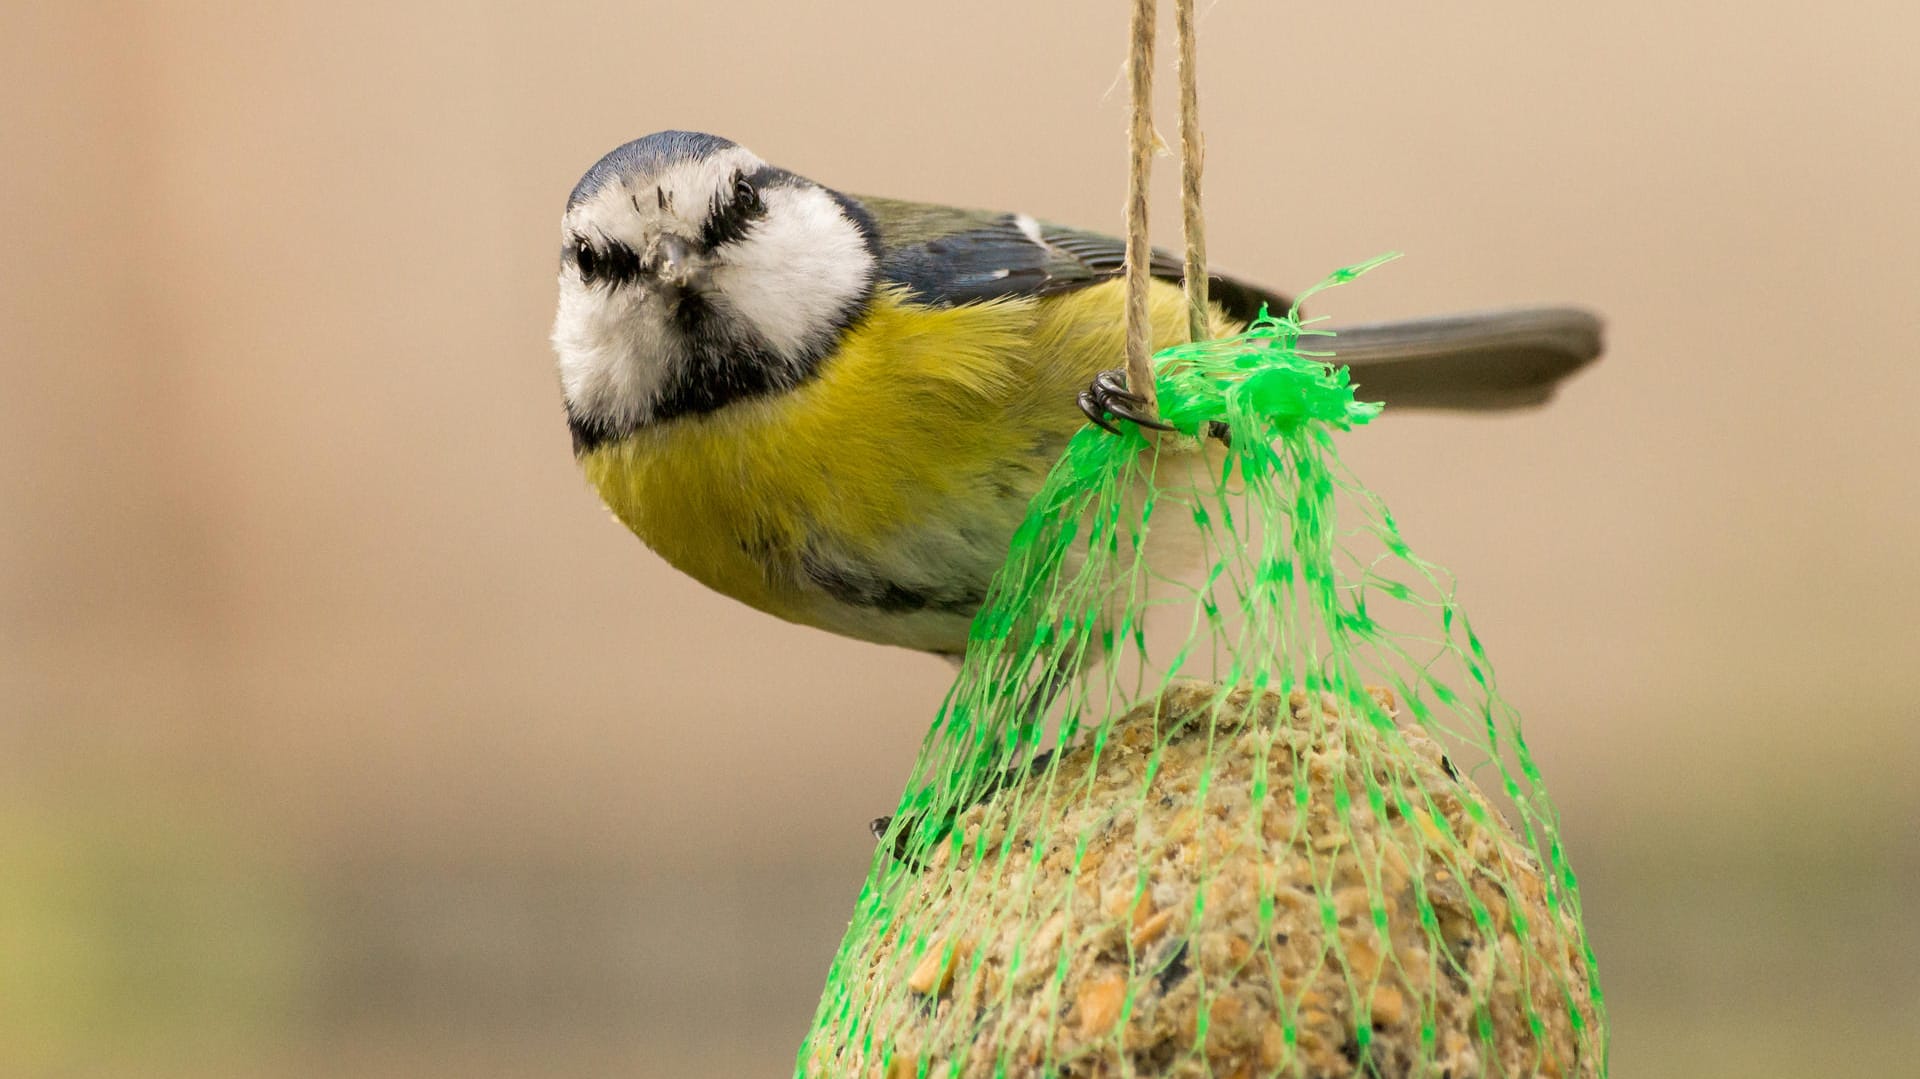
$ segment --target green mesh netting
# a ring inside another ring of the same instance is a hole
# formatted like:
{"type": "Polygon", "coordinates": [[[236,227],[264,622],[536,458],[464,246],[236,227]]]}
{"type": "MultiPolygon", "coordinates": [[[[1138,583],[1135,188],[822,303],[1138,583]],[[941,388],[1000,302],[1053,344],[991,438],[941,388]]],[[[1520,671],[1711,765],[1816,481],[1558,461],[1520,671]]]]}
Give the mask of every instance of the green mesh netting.
{"type": "MultiPolygon", "coordinates": [[[[1372,420],[1380,406],[1356,402],[1346,369],[1325,362],[1338,343],[1289,317],[1264,317],[1240,337],[1170,349],[1156,358],[1161,413],[1185,438],[1079,433],[1037,497],[976,623],[964,666],[927,738],[864,888],[797,1066],[798,1076],[901,1077],[1604,1076],[1607,1040],[1603,1002],[1555,816],[1519,728],[1444,574],[1409,551],[1389,513],[1340,465],[1333,435],[1372,420]]],[[[1338,272],[1320,287],[1350,280],[1373,263],[1338,272]]]]}

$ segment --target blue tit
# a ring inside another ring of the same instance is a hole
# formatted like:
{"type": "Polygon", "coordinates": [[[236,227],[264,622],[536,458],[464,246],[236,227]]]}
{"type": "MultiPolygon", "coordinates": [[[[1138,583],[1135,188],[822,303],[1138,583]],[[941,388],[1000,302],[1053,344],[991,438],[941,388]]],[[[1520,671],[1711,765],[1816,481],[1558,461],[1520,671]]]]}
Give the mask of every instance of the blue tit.
{"type": "MultiPolygon", "coordinates": [[[[669,562],[715,590],[781,618],[868,641],[956,656],[1032,494],[1090,410],[1125,415],[1131,402],[1103,378],[1123,357],[1123,242],[1026,216],[844,194],[764,161],[744,147],[712,135],[669,130],[624,144],[597,161],[572,190],[563,216],[554,345],[575,458],[611,513],[669,562]]],[[[1599,321],[1578,309],[1535,309],[1347,327],[1335,339],[1338,361],[1350,365],[1362,397],[1400,408],[1502,409],[1538,403],[1601,350],[1599,321]]],[[[1187,324],[1178,259],[1156,252],[1150,308],[1156,349],[1184,340],[1187,324]]],[[[1285,298],[1225,276],[1211,278],[1213,332],[1235,334],[1266,305],[1285,311],[1285,298]]]]}

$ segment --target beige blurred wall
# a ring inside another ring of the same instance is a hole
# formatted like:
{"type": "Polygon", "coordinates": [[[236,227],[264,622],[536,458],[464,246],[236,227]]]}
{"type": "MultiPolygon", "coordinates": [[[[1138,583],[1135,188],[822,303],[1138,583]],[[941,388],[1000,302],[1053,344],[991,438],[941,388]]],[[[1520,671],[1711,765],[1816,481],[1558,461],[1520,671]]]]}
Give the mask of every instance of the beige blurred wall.
{"type": "MultiPolygon", "coordinates": [[[[7,1],[0,27],[0,863],[0,950],[32,979],[0,993],[0,1074],[726,1075],[779,1073],[795,1048],[868,855],[863,821],[888,808],[948,673],[940,663],[776,623],[680,579],[607,519],[573,473],[546,342],[559,207],[577,174],[615,143],[665,126],[716,130],[827,184],[1114,226],[1122,193],[1121,5],[1096,3],[96,4],[7,1]]],[[[1388,499],[1419,550],[1454,569],[1563,809],[1616,1019],[1619,1075],[1797,1075],[1895,1065],[1920,1050],[1919,632],[1920,458],[1920,93],[1910,56],[1920,19],[1900,3],[1334,6],[1220,0],[1202,19],[1212,252],[1217,265],[1286,288],[1387,249],[1410,256],[1327,298],[1320,312],[1350,319],[1529,301],[1584,301],[1608,314],[1612,354],[1546,411],[1494,420],[1399,416],[1350,439],[1349,462],[1388,499]]]]}

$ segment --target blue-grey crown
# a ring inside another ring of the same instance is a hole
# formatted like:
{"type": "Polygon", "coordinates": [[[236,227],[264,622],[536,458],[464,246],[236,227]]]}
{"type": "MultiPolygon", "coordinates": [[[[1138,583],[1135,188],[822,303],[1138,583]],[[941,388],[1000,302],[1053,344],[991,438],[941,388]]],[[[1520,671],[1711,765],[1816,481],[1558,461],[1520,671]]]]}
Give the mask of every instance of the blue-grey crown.
{"type": "Polygon", "coordinates": [[[737,145],[730,140],[705,133],[682,131],[662,131],[628,142],[607,153],[584,174],[573,189],[566,204],[568,210],[593,195],[609,182],[634,174],[650,175],[675,162],[702,159],[737,145]]]}

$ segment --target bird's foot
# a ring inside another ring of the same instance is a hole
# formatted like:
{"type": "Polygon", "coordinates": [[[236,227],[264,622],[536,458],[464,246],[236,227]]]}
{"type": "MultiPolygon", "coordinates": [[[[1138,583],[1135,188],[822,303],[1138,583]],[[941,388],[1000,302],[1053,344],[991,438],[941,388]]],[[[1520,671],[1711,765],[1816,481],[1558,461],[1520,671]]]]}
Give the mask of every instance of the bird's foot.
{"type": "Polygon", "coordinates": [[[1120,369],[1102,371],[1078,397],[1078,407],[1093,423],[1114,434],[1119,434],[1120,430],[1107,420],[1108,415],[1131,421],[1139,426],[1166,431],[1175,430],[1172,426],[1144,411],[1147,401],[1127,388],[1124,371],[1120,369]]]}
{"type": "MultiPolygon", "coordinates": [[[[903,829],[894,842],[891,852],[893,860],[905,867],[908,871],[916,873],[924,868],[921,862],[910,853],[909,842],[915,829],[911,825],[903,829]]],[[[868,828],[876,842],[884,842],[894,820],[893,816],[880,816],[869,821],[868,828]]]]}
{"type": "MultiPolygon", "coordinates": [[[[1048,750],[1036,754],[1024,764],[1008,767],[992,779],[964,805],[949,813],[932,842],[936,842],[949,834],[959,814],[975,806],[1017,783],[1042,775],[1058,750],[1048,750]]],[[[925,867],[912,853],[909,846],[922,822],[917,816],[898,832],[891,852],[894,860],[915,874],[925,867]]],[[[876,842],[884,842],[893,825],[894,816],[880,816],[872,819],[867,826],[876,842]]]]}

